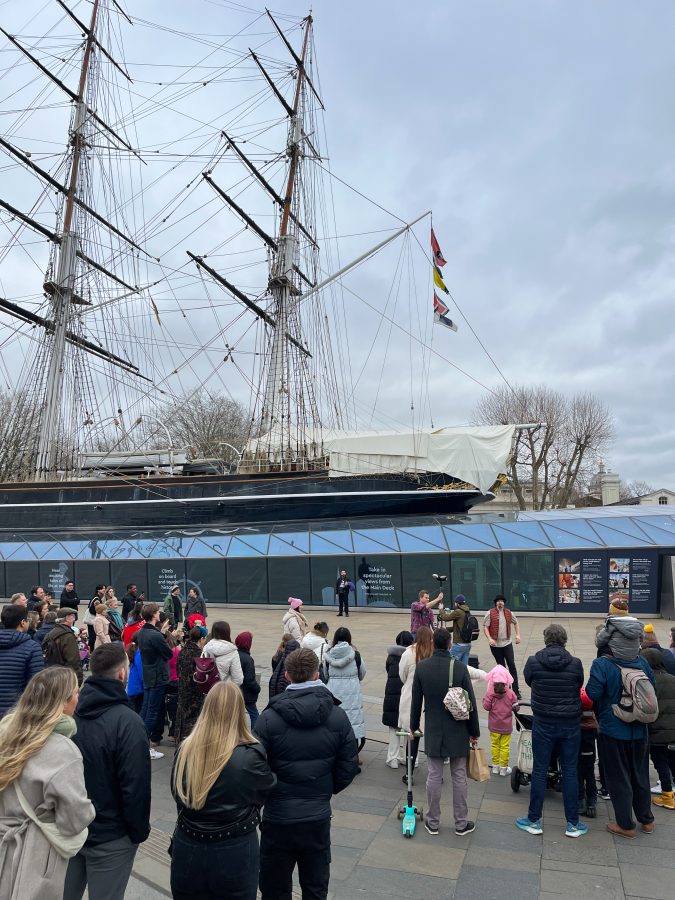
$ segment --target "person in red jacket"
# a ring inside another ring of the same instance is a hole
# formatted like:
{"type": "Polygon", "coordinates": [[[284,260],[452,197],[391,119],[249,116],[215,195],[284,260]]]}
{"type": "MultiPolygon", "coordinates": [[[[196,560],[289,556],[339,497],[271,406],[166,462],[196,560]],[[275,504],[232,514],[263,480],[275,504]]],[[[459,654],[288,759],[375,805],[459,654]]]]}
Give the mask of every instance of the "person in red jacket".
{"type": "Polygon", "coordinates": [[[512,631],[515,632],[515,643],[520,643],[521,639],[519,623],[514,613],[506,607],[506,598],[502,595],[497,595],[494,599],[494,607],[486,613],[483,623],[484,633],[488,640],[492,654],[497,664],[506,666],[513,678],[513,687],[518,699],[522,699],[519,688],[518,675],[515,663],[512,639],[512,631]]]}

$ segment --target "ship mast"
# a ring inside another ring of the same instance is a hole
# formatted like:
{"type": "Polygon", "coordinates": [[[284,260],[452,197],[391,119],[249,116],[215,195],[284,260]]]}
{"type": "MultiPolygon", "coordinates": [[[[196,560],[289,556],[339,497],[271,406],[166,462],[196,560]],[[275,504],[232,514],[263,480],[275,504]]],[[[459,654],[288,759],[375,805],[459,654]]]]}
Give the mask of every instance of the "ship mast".
{"type": "Polygon", "coordinates": [[[96,39],[96,29],[99,0],[94,0],[90,24],[85,42],[77,96],[74,102],[73,124],[71,131],[72,154],[68,190],[58,251],[57,274],[52,297],[52,320],[54,324],[54,333],[51,343],[46,392],[40,424],[38,448],[36,463],[36,476],[38,480],[47,480],[53,476],[56,464],[61,408],[63,394],[65,351],[66,338],[71,326],[71,312],[74,296],[78,242],[77,221],[78,217],[75,205],[82,153],[85,144],[84,127],[87,112],[85,94],[92,52],[96,39]]]}
{"type": "Polygon", "coordinates": [[[261,431],[265,433],[276,427],[281,431],[282,446],[289,446],[293,441],[287,396],[292,387],[289,370],[291,359],[288,337],[289,319],[299,292],[292,281],[297,252],[297,236],[289,227],[294,192],[299,172],[302,152],[301,145],[304,138],[302,96],[306,77],[305,65],[313,21],[311,15],[305,19],[304,35],[301,55],[298,62],[297,78],[293,103],[289,117],[287,152],[289,163],[287,182],[283,202],[276,258],[273,263],[269,285],[273,300],[274,318],[276,322],[272,337],[272,345],[262,408],[261,431]]]}

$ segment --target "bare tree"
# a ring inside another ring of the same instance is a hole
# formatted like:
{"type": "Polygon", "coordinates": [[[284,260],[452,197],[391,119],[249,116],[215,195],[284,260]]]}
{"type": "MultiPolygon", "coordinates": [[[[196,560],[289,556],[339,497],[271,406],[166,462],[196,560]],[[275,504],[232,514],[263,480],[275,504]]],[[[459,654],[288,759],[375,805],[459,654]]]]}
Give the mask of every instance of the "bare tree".
{"type": "Polygon", "coordinates": [[[642,480],[627,482],[620,481],[619,491],[620,499],[622,501],[631,500],[654,492],[654,487],[642,480]]]}
{"type": "Polygon", "coordinates": [[[610,413],[598,398],[590,394],[580,394],[568,399],[558,392],[540,385],[535,387],[498,388],[479,402],[474,415],[475,424],[539,423],[536,428],[517,433],[513,455],[506,473],[521,509],[526,509],[525,486],[531,487],[531,501],[534,509],[559,508],[569,505],[581,484],[588,480],[598,458],[612,441],[613,427],[610,413]]]}
{"type": "MultiPolygon", "coordinates": [[[[223,395],[201,391],[194,393],[187,393],[172,401],[157,411],[157,418],[163,421],[171,434],[174,448],[187,447],[194,458],[206,458],[231,459],[233,455],[227,444],[233,445],[239,452],[248,438],[250,419],[245,407],[240,403],[223,395]]],[[[166,439],[161,432],[152,428],[155,442],[165,445],[166,439]]]]}

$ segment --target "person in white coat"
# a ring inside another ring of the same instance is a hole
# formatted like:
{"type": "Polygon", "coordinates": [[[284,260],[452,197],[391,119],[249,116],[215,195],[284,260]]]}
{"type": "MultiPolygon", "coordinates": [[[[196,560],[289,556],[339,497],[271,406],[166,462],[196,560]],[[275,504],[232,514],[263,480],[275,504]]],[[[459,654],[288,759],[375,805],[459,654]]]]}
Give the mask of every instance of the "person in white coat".
{"type": "Polygon", "coordinates": [[[82,755],[71,739],[77,728],[72,716],[78,701],[78,686],[75,671],[65,666],[51,666],[35,675],[29,682],[16,706],[4,717],[0,726],[0,900],[62,900],[68,859],[77,854],[87,838],[87,827],[95,817],[95,810],[86,793],[82,755]]]}
{"type": "Polygon", "coordinates": [[[302,613],[302,600],[298,598],[289,597],[288,601],[290,605],[290,609],[286,612],[282,620],[284,633],[288,633],[301,644],[303,639],[309,630],[307,621],[302,613]]]}
{"type": "Polygon", "coordinates": [[[224,682],[231,681],[240,686],[243,682],[243,673],[237,648],[231,639],[231,632],[229,623],[221,620],[213,624],[208,641],[203,648],[201,656],[215,659],[220,679],[224,682]]]}
{"type": "Polygon", "coordinates": [[[301,647],[305,649],[312,649],[317,657],[318,665],[321,666],[323,660],[323,656],[328,647],[327,635],[329,631],[328,623],[319,621],[314,624],[312,631],[306,634],[301,643],[301,647]]]}

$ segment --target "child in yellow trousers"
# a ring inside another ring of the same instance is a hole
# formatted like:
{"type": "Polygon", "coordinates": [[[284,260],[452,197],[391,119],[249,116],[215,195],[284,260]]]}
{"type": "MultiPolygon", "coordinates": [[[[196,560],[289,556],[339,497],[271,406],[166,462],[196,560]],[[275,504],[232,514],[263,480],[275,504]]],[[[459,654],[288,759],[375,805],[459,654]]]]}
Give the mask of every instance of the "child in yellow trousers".
{"type": "Polygon", "coordinates": [[[512,771],[509,765],[510,745],[511,736],[513,729],[513,710],[518,708],[518,699],[511,687],[513,680],[509,670],[498,664],[487,674],[488,688],[483,700],[483,708],[488,711],[488,726],[491,737],[492,759],[492,773],[507,777],[512,771]]]}

